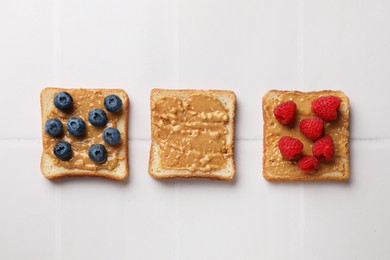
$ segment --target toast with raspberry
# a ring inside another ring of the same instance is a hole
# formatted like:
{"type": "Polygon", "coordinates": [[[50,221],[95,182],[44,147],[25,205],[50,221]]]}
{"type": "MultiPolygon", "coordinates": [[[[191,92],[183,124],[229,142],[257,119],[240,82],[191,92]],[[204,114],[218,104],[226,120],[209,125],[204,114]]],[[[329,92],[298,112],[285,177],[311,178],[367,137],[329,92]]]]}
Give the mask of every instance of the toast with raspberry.
{"type": "Polygon", "coordinates": [[[349,145],[350,104],[347,96],[341,91],[328,90],[307,92],[274,90],[270,90],[263,96],[262,103],[264,125],[263,130],[263,177],[270,181],[300,181],[321,180],[344,181],[348,180],[350,176],[349,145]]]}

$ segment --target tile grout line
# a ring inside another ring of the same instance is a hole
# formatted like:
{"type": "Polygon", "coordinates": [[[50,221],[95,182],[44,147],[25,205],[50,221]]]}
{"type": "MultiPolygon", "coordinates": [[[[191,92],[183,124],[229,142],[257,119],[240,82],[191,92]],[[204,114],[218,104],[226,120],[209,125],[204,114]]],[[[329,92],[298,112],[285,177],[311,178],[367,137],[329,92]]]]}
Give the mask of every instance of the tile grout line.
{"type": "Polygon", "coordinates": [[[297,57],[298,77],[299,85],[301,88],[303,87],[305,82],[304,81],[305,74],[304,72],[305,68],[304,55],[304,0],[298,0],[298,18],[297,39],[297,57]]]}
{"type": "MultiPolygon", "coordinates": [[[[61,79],[61,74],[60,70],[61,64],[61,0],[55,0],[53,3],[53,51],[54,61],[53,59],[54,67],[54,75],[53,79],[56,85],[59,86],[61,79]]],[[[62,189],[60,184],[58,187],[55,187],[55,259],[60,260],[63,258],[62,251],[62,189]]]]}
{"type": "Polygon", "coordinates": [[[60,16],[61,12],[60,11],[61,5],[60,0],[55,0],[53,3],[53,50],[54,62],[53,60],[54,66],[54,81],[57,86],[59,86],[61,79],[60,67],[61,61],[61,38],[60,27],[61,29],[60,20],[60,16]]]}
{"type": "MultiPolygon", "coordinates": [[[[350,138],[350,141],[367,142],[373,142],[390,141],[390,137],[385,137],[383,138],[350,138]]],[[[34,137],[30,138],[18,138],[14,137],[6,138],[1,138],[0,136],[0,142],[7,141],[41,141],[41,138],[34,137]]],[[[263,141],[263,140],[262,136],[261,138],[238,138],[234,140],[237,142],[241,142],[254,141],[258,142],[259,141],[263,141]]],[[[134,142],[151,142],[150,138],[131,138],[127,141],[134,142]]]]}
{"type": "MultiPolygon", "coordinates": [[[[179,24],[179,0],[173,0],[173,44],[174,74],[174,81],[177,88],[181,87],[180,86],[180,47],[179,24]]],[[[179,184],[176,180],[174,187],[175,209],[175,260],[179,260],[181,256],[181,247],[180,234],[181,230],[180,211],[180,193],[179,184]]]]}
{"type": "Polygon", "coordinates": [[[181,229],[180,212],[180,197],[179,182],[175,181],[175,186],[174,184],[175,190],[174,188],[175,208],[175,259],[178,260],[180,259],[181,247],[180,235],[181,229]]]}
{"type": "Polygon", "coordinates": [[[55,259],[57,260],[61,260],[62,258],[62,192],[61,185],[58,185],[58,187],[55,187],[55,259]]]}
{"type": "Polygon", "coordinates": [[[179,25],[179,2],[178,0],[174,0],[173,13],[173,24],[174,22],[173,31],[173,45],[174,51],[173,49],[174,69],[174,80],[176,87],[176,88],[180,88],[180,46],[179,25]]]}
{"type": "MultiPolygon", "coordinates": [[[[299,86],[303,87],[305,83],[304,79],[305,77],[305,54],[304,50],[305,44],[304,46],[305,41],[304,28],[304,0],[298,0],[298,17],[297,40],[297,62],[298,72],[299,86]]],[[[301,184],[299,204],[299,239],[300,243],[299,248],[299,259],[304,260],[305,258],[305,198],[305,185],[301,184]]]]}
{"type": "Polygon", "coordinates": [[[300,216],[299,221],[299,225],[300,229],[299,232],[300,232],[299,236],[299,240],[301,244],[300,247],[300,253],[299,251],[300,257],[298,257],[302,260],[306,259],[305,258],[305,202],[305,193],[304,184],[300,184],[301,186],[300,196],[299,215],[300,216]]]}

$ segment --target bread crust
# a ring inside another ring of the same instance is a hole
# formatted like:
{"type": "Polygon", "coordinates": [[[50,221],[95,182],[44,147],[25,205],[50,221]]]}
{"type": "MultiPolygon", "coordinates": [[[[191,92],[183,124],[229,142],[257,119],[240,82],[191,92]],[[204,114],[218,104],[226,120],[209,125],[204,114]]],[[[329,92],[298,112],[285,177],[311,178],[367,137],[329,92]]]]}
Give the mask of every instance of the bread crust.
{"type": "MultiPolygon", "coordinates": [[[[233,98],[232,107],[232,131],[231,142],[233,154],[232,157],[232,164],[233,170],[232,174],[227,176],[214,173],[217,171],[204,172],[197,170],[193,172],[186,170],[176,170],[176,172],[166,173],[164,175],[160,175],[153,171],[152,165],[154,160],[153,156],[156,143],[156,141],[153,135],[153,126],[151,122],[151,144],[149,156],[149,166],[148,171],[151,176],[157,179],[184,178],[205,178],[217,180],[224,180],[228,181],[232,180],[236,172],[235,159],[234,145],[235,125],[236,101],[236,96],[234,92],[229,90],[204,90],[182,89],[163,89],[155,88],[151,90],[150,97],[150,107],[152,111],[153,96],[157,94],[163,94],[164,96],[168,96],[174,93],[181,93],[190,95],[195,94],[206,94],[214,96],[217,94],[229,95],[233,98]]],[[[150,113],[150,119],[152,123],[152,113],[150,113]]]]}
{"type": "Polygon", "coordinates": [[[262,98],[263,126],[263,176],[266,180],[271,181],[340,181],[348,181],[350,176],[350,163],[349,140],[350,111],[350,104],[349,99],[343,91],[337,90],[310,91],[308,92],[294,91],[274,90],[274,89],[268,91],[262,98]],[[304,96],[311,95],[321,96],[328,95],[335,95],[343,98],[345,103],[346,108],[346,112],[340,112],[340,108],[338,113],[342,113],[346,118],[346,133],[345,131],[346,139],[345,147],[346,149],[346,154],[344,159],[346,160],[344,172],[336,174],[331,174],[328,172],[319,172],[311,174],[307,174],[303,173],[298,176],[283,175],[283,176],[272,173],[266,171],[267,161],[266,155],[267,149],[271,149],[270,148],[266,141],[267,135],[267,127],[268,123],[267,118],[267,112],[265,106],[269,101],[270,95],[280,95],[288,93],[304,96]]]}
{"type": "MultiPolygon", "coordinates": [[[[114,174],[106,173],[109,170],[97,170],[95,171],[79,169],[68,169],[61,172],[55,174],[51,174],[45,169],[44,164],[46,156],[50,156],[45,153],[45,150],[42,144],[42,153],[40,165],[41,171],[46,178],[53,180],[68,177],[83,177],[90,176],[101,177],[120,181],[124,180],[128,177],[129,173],[128,148],[128,129],[129,111],[130,103],[129,98],[126,92],[122,89],[90,89],[78,88],[73,89],[67,88],[47,87],[41,91],[40,97],[41,113],[41,117],[42,139],[42,143],[45,137],[45,133],[44,126],[45,122],[44,113],[44,94],[48,91],[56,91],[54,92],[72,90],[73,92],[79,90],[88,90],[92,91],[97,90],[104,92],[108,92],[114,94],[121,93],[125,97],[122,101],[123,116],[125,121],[124,125],[125,129],[125,135],[122,139],[123,143],[123,148],[125,156],[124,162],[125,164],[125,170],[124,174],[119,176],[114,174]]],[[[110,171],[112,172],[116,170],[115,169],[110,171]]]]}

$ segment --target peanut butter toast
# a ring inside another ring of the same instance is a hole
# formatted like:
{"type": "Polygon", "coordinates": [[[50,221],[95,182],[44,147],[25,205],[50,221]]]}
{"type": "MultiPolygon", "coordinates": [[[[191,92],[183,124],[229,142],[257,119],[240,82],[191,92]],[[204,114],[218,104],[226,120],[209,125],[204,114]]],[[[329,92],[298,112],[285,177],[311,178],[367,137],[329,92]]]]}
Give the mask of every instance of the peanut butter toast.
{"type": "Polygon", "coordinates": [[[187,178],[192,177],[228,180],[232,179],[236,171],[234,160],[234,128],[236,97],[233,91],[217,90],[175,90],[153,89],[151,93],[151,143],[149,167],[149,173],[156,178],[171,178],[180,177],[187,178]]]}
{"type": "Polygon", "coordinates": [[[263,130],[263,177],[270,181],[294,181],[325,180],[344,181],[349,179],[350,173],[349,148],[349,133],[350,105],[348,97],[341,91],[328,90],[308,92],[292,91],[270,90],[263,96],[262,103],[264,125],[263,130]]]}
{"type": "Polygon", "coordinates": [[[121,89],[75,89],[45,88],[41,93],[42,138],[43,146],[41,161],[41,171],[49,180],[69,176],[96,176],[119,180],[125,179],[128,175],[129,170],[128,159],[128,125],[129,99],[125,91],[121,89]]]}

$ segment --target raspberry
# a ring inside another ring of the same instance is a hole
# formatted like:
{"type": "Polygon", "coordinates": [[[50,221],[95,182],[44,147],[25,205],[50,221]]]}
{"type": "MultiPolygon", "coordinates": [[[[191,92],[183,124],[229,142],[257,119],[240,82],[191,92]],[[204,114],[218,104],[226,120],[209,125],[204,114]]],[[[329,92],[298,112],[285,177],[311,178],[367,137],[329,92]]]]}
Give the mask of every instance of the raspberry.
{"type": "Polygon", "coordinates": [[[298,161],[298,166],[302,171],[306,173],[310,173],[318,169],[319,167],[319,163],[315,157],[308,155],[303,155],[298,161]]]}
{"type": "Polygon", "coordinates": [[[280,104],[274,108],[274,114],[276,118],[280,123],[284,125],[288,125],[292,123],[294,120],[295,119],[296,105],[293,101],[287,101],[280,104]]]}
{"type": "Polygon", "coordinates": [[[278,146],[283,157],[287,160],[292,160],[297,159],[300,155],[302,151],[304,146],[302,142],[300,140],[293,138],[289,136],[284,136],[282,137],[281,137],[278,143],[278,146]]]}
{"type": "Polygon", "coordinates": [[[334,150],[334,145],[332,137],[329,135],[324,135],[324,136],[315,142],[312,147],[312,151],[314,156],[315,157],[320,161],[326,161],[324,162],[331,160],[334,155],[335,149],[334,150]]]}
{"type": "Polygon", "coordinates": [[[341,99],[339,97],[333,96],[323,96],[325,97],[320,97],[312,101],[311,107],[313,112],[319,117],[327,121],[332,121],[336,119],[337,119],[337,110],[339,107],[341,103],[341,99]]]}
{"type": "Polygon", "coordinates": [[[318,118],[312,117],[314,118],[308,118],[301,120],[300,124],[299,125],[301,131],[304,135],[313,140],[316,140],[322,135],[324,127],[324,124],[322,120],[318,118]]]}

